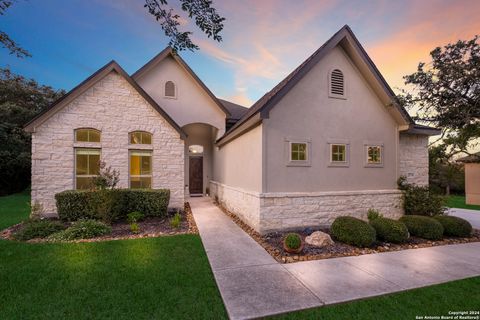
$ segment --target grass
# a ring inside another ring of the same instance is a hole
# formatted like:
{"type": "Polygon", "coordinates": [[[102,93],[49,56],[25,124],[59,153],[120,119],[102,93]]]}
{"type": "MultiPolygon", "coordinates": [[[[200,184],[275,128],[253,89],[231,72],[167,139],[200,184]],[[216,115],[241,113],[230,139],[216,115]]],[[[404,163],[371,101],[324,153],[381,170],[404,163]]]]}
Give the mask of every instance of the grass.
{"type": "Polygon", "coordinates": [[[15,194],[7,196],[0,197],[0,231],[12,225],[16,224],[29,217],[30,209],[30,192],[31,191],[27,190],[20,193],[15,194]]]}
{"type": "Polygon", "coordinates": [[[460,208],[474,210],[480,210],[480,205],[469,205],[465,203],[466,199],[465,200],[465,196],[453,195],[451,195],[447,197],[447,207],[454,208],[460,208]]]}
{"type": "Polygon", "coordinates": [[[479,311],[480,301],[480,277],[477,277],[433,286],[365,300],[313,309],[292,313],[274,317],[274,319],[320,319],[324,320],[333,319],[369,320],[372,319],[403,319],[415,319],[415,316],[439,316],[443,315],[448,316],[448,311],[479,311]]]}

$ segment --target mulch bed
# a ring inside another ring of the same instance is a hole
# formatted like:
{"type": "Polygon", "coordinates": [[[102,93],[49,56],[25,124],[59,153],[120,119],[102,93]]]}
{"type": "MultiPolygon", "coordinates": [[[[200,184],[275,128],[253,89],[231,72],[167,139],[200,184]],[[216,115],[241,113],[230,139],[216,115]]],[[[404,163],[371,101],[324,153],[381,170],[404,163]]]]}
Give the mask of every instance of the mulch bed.
{"type": "MultiPolygon", "coordinates": [[[[112,224],[112,230],[111,234],[99,237],[88,239],[80,239],[73,242],[88,242],[105,241],[127,239],[145,238],[184,234],[198,234],[198,230],[193,217],[189,203],[186,203],[184,212],[180,212],[182,218],[180,228],[172,228],[170,224],[171,215],[162,218],[158,217],[147,217],[138,223],[139,227],[139,233],[132,233],[130,230],[130,225],[125,221],[119,221],[112,224]]],[[[17,231],[22,228],[23,224],[21,223],[10,227],[0,232],[0,238],[9,240],[13,240],[13,234],[17,231]]],[[[47,239],[33,239],[26,242],[47,242],[47,239]]]]}
{"type": "MultiPolygon", "coordinates": [[[[439,241],[432,241],[416,237],[411,237],[405,244],[397,244],[381,242],[376,242],[371,248],[358,248],[344,243],[336,242],[332,246],[320,247],[312,246],[306,243],[302,252],[298,254],[290,254],[283,250],[283,238],[289,232],[277,232],[261,235],[245,223],[237,216],[222,206],[218,204],[216,205],[239,226],[263,247],[273,258],[282,263],[290,263],[300,261],[318,260],[338,257],[355,256],[374,253],[396,251],[445,245],[475,242],[480,242],[480,230],[475,230],[471,238],[459,238],[445,237],[439,241]]],[[[314,231],[321,231],[330,234],[330,229],[309,229],[310,230],[297,231],[303,239],[314,231]]]]}

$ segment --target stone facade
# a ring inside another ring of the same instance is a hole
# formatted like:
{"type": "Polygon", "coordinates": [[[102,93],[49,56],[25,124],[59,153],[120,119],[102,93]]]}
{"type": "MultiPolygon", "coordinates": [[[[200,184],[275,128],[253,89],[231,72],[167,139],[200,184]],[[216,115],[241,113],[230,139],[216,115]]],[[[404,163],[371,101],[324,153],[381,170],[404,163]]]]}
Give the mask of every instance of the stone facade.
{"type": "Polygon", "coordinates": [[[75,188],[75,148],[101,148],[101,158],[108,165],[120,172],[119,188],[129,188],[129,150],[147,149],[152,151],[152,188],[168,188],[171,192],[170,207],[181,208],[184,204],[184,142],[177,131],[121,76],[112,71],[73,101],[41,124],[32,135],[32,202],[37,201],[42,204],[47,215],[56,213],[54,194],[66,190],[75,188]],[[83,143],[74,141],[74,130],[78,128],[94,128],[101,131],[101,143],[83,143]],[[152,133],[152,145],[129,145],[129,132],[138,130],[152,133]]]}
{"type": "Polygon", "coordinates": [[[428,154],[428,136],[424,135],[400,134],[399,149],[399,163],[400,175],[405,176],[408,182],[421,186],[427,186],[428,184],[429,165],[428,154]]]}
{"type": "Polygon", "coordinates": [[[210,183],[212,196],[226,208],[239,216],[243,221],[262,234],[274,231],[299,229],[310,227],[330,226],[337,217],[345,215],[352,216],[366,220],[368,209],[373,208],[377,209],[386,217],[397,219],[403,215],[402,198],[402,192],[398,190],[383,190],[361,191],[335,192],[289,193],[254,193],[231,187],[215,182],[210,183]]]}

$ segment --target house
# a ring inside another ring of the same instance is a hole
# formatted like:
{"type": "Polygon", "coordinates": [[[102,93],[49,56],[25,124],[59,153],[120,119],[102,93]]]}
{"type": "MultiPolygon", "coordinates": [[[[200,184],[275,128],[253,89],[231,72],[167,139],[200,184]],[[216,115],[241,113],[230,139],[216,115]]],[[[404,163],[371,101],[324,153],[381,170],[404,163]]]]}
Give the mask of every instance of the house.
{"type": "Polygon", "coordinates": [[[395,184],[399,176],[405,175],[410,183],[428,185],[428,159],[427,144],[429,135],[439,134],[438,130],[416,124],[398,103],[394,94],[349,27],[345,26],[281,82],[248,109],[216,97],[180,57],[167,48],[132,75],[128,75],[114,60],[107,64],[26,125],[26,130],[32,133],[32,201],[39,201],[48,213],[56,213],[54,195],[62,190],[86,188],[90,178],[96,174],[100,158],[120,173],[119,188],[170,188],[171,194],[170,207],[182,207],[188,196],[209,194],[259,232],[330,224],[338,215],[351,215],[365,218],[368,208],[377,208],[386,216],[397,217],[402,214],[401,193],[395,184]]]}
{"type": "Polygon", "coordinates": [[[480,205],[480,152],[463,157],[457,160],[457,162],[464,163],[465,175],[465,184],[466,204],[473,205],[480,205]]]}

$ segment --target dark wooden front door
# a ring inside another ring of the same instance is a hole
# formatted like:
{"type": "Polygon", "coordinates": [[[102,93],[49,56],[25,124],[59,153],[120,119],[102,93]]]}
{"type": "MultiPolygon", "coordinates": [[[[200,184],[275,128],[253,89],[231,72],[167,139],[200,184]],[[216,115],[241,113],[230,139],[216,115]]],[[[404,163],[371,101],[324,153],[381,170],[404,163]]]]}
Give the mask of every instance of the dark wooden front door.
{"type": "Polygon", "coordinates": [[[190,157],[189,164],[189,190],[190,194],[203,194],[203,156],[197,156],[195,157],[190,157]]]}

